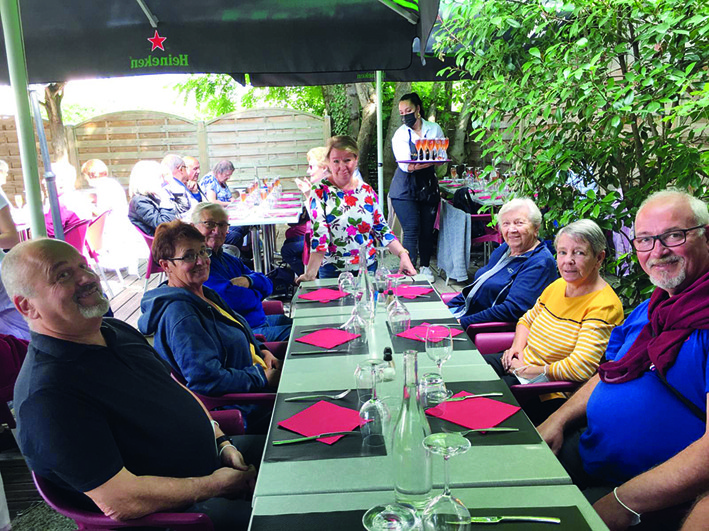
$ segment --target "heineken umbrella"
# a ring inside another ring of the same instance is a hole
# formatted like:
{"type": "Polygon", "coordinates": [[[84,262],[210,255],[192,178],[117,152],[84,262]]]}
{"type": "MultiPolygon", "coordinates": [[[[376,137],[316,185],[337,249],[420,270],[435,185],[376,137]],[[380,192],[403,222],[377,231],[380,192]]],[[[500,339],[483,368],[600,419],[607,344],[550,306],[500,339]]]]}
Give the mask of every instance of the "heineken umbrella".
{"type": "Polygon", "coordinates": [[[41,208],[37,160],[27,90],[28,84],[65,81],[73,79],[161,73],[303,72],[360,71],[405,68],[410,64],[412,42],[417,36],[426,42],[438,11],[439,0],[200,0],[136,0],[79,2],[68,0],[22,0],[21,10],[19,0],[0,0],[0,18],[2,22],[0,53],[7,61],[0,61],[0,83],[11,81],[17,106],[16,119],[27,201],[31,211],[30,225],[34,235],[46,234],[41,208]]]}
{"type": "MultiPolygon", "coordinates": [[[[416,36],[427,38],[438,11],[438,0],[200,0],[94,0],[87,2],[64,0],[22,0],[20,8],[29,83],[57,82],[73,79],[162,73],[301,72],[367,71],[408,68],[411,62],[411,45],[416,36]]],[[[7,64],[4,60],[0,62],[0,83],[9,81],[7,64]]],[[[0,39],[0,57],[5,55],[4,39],[0,39]]]]}

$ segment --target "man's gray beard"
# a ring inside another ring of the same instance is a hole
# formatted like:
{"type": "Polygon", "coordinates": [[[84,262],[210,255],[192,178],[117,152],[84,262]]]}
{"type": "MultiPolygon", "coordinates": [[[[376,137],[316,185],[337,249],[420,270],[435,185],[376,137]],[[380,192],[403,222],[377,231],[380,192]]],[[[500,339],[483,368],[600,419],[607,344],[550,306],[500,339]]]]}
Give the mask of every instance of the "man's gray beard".
{"type": "Polygon", "coordinates": [[[652,284],[658,287],[667,291],[675,289],[685,282],[687,274],[686,271],[685,262],[682,257],[679,261],[682,267],[678,274],[674,277],[670,278],[659,278],[649,275],[652,284]]]}
{"type": "Polygon", "coordinates": [[[79,311],[82,316],[87,319],[91,319],[102,316],[108,311],[110,306],[109,302],[106,298],[102,296],[101,301],[91,306],[83,306],[79,305],[79,311]]]}

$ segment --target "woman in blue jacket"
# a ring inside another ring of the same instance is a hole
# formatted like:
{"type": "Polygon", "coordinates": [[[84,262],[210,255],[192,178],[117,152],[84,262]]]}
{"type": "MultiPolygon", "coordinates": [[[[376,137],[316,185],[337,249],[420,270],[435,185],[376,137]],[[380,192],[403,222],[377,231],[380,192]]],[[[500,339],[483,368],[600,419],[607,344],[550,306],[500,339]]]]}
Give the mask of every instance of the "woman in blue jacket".
{"type": "MultiPolygon", "coordinates": [[[[154,347],[176,372],[183,376],[189,389],[204,395],[217,396],[228,393],[262,391],[268,388],[276,388],[280,377],[280,362],[255,337],[247,321],[229,308],[219,295],[203,285],[209,275],[211,250],[206,247],[203,235],[193,226],[177,220],[158,226],[152,248],[153,256],[166,273],[169,280],[157,288],[144,293],[141,303],[142,314],[137,325],[144,335],[155,334],[154,347]]],[[[250,419],[254,411],[248,407],[240,407],[250,419]]]]}
{"type": "Polygon", "coordinates": [[[557,273],[556,263],[550,251],[538,238],[538,234],[542,219],[542,215],[535,203],[527,198],[516,198],[502,206],[498,215],[498,226],[505,243],[493,252],[488,263],[476,272],[474,281],[448,303],[451,311],[464,327],[474,323],[497,321],[515,322],[528,310],[532,307],[546,286],[556,279],[557,273]]]}

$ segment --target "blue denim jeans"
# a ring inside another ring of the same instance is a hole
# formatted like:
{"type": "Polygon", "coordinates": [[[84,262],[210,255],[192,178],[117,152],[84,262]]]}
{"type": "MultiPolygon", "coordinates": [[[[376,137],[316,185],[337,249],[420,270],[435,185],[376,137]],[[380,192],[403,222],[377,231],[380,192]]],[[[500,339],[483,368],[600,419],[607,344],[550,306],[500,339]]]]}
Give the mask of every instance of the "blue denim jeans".
{"type": "Polygon", "coordinates": [[[433,249],[433,231],[438,204],[431,205],[420,201],[397,199],[391,199],[392,205],[403,230],[403,246],[408,250],[412,264],[416,267],[417,258],[420,258],[420,267],[429,267],[433,249]]]}
{"type": "Polygon", "coordinates": [[[282,314],[276,314],[272,315],[266,315],[266,320],[265,324],[259,327],[252,327],[252,331],[257,334],[261,334],[265,336],[267,342],[282,341],[287,341],[290,335],[292,324],[292,320],[288,317],[282,314]]]}

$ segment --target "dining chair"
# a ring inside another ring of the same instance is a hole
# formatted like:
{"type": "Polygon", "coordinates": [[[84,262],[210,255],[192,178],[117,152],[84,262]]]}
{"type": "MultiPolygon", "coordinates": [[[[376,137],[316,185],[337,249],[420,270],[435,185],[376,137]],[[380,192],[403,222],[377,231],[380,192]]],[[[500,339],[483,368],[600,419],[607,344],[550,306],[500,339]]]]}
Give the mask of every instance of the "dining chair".
{"type": "Polygon", "coordinates": [[[61,489],[42,477],[32,472],[33,481],[39,493],[47,504],[58,513],[75,521],[79,530],[91,531],[121,529],[134,527],[168,529],[184,531],[214,531],[212,520],[205,513],[173,513],[165,512],[155,513],[141,518],[124,521],[114,520],[100,512],[87,510],[77,507],[61,489]]]}
{"type": "Polygon", "coordinates": [[[90,220],[82,220],[82,221],[67,231],[65,233],[65,242],[73,246],[79,253],[84,254],[84,250],[86,234],[90,220]]]}
{"type": "Polygon", "coordinates": [[[496,227],[489,227],[488,225],[492,220],[492,214],[471,214],[470,216],[472,221],[479,221],[483,223],[485,227],[484,229],[485,233],[482,235],[471,239],[471,246],[479,244],[483,244],[483,264],[487,263],[491,254],[491,245],[493,242],[498,244],[498,245],[503,243],[502,237],[496,227]]]}
{"type": "MultiPolygon", "coordinates": [[[[105,259],[103,264],[101,258],[103,254],[104,247],[103,242],[104,230],[107,217],[111,212],[111,210],[107,210],[91,221],[88,226],[85,238],[85,252],[95,265],[111,299],[114,295],[104,271],[105,259]]],[[[121,286],[126,286],[119,267],[108,267],[114,270],[119,279],[121,286]]]]}
{"type": "MultiPolygon", "coordinates": [[[[557,392],[573,392],[584,383],[580,382],[561,380],[524,384],[511,385],[510,389],[517,400],[522,405],[528,400],[537,396],[557,392]]],[[[476,347],[480,353],[484,355],[495,354],[502,352],[510,347],[514,339],[514,332],[504,332],[500,333],[480,333],[476,335],[474,340],[476,347]]]]}
{"type": "Polygon", "coordinates": [[[144,292],[147,291],[149,280],[151,275],[155,273],[159,273],[164,276],[164,271],[155,261],[152,254],[152,244],[155,236],[151,236],[145,233],[138,227],[133,225],[143,238],[147,245],[149,250],[149,256],[147,261],[146,268],[144,288],[144,292]]]}
{"type": "MultiPolygon", "coordinates": [[[[204,405],[210,412],[217,412],[215,410],[220,407],[241,404],[252,404],[273,405],[275,402],[276,393],[271,392],[237,393],[229,393],[218,396],[209,396],[191,391],[204,405]]],[[[183,385],[187,385],[183,376],[174,370],[170,372],[174,379],[183,385]]]]}
{"type": "Polygon", "coordinates": [[[27,352],[28,342],[10,335],[4,335],[0,334],[0,424],[7,424],[9,428],[14,429],[16,425],[14,417],[7,403],[13,399],[14,386],[27,352]]]}

